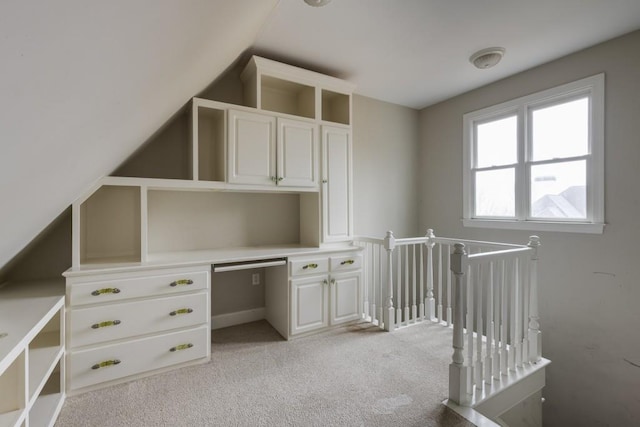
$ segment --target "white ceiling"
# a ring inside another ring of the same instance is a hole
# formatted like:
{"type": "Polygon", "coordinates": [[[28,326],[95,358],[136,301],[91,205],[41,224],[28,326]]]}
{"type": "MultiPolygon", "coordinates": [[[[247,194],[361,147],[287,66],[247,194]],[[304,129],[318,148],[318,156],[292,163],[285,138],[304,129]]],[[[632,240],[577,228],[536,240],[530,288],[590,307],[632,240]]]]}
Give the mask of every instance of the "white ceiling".
{"type": "Polygon", "coordinates": [[[421,108],[565,55],[640,28],[640,0],[380,0],[335,0],[321,8],[308,7],[302,0],[281,0],[259,34],[253,46],[256,52],[330,73],[355,83],[359,94],[415,108],[421,108]],[[467,60],[477,50],[494,46],[506,47],[506,54],[499,65],[490,70],[477,70],[467,60]]]}
{"type": "Polygon", "coordinates": [[[99,177],[109,174],[196,94],[201,91],[245,52],[254,52],[353,81],[361,95],[419,108],[615,36],[640,28],[640,0],[334,0],[324,8],[311,8],[301,0],[119,0],[104,1],[68,0],[43,1],[1,0],[0,5],[0,173],[0,270],[99,177]],[[495,45],[508,49],[503,62],[493,70],[475,71],[466,60],[473,51],[495,45]]]}

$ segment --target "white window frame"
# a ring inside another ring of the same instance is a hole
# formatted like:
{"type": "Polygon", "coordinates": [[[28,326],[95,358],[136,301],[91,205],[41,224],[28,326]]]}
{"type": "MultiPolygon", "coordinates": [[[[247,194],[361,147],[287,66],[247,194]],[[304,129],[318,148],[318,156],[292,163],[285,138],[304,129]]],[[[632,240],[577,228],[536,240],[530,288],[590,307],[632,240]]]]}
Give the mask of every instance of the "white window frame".
{"type": "Polygon", "coordinates": [[[463,115],[463,226],[469,227],[503,229],[601,234],[604,229],[604,95],[605,78],[603,73],[566,84],[469,113],[463,115]],[[589,106],[589,153],[584,156],[571,157],[557,160],[559,162],[575,159],[586,160],[586,182],[587,218],[578,220],[572,219],[555,219],[528,218],[530,201],[529,192],[531,165],[554,163],[555,159],[540,161],[531,161],[531,139],[530,128],[531,110],[565,102],[587,95],[590,99],[589,106]],[[475,149],[475,128],[479,124],[512,115],[517,115],[518,133],[517,164],[510,166],[515,168],[515,218],[500,218],[474,217],[475,190],[473,177],[475,149]]]}

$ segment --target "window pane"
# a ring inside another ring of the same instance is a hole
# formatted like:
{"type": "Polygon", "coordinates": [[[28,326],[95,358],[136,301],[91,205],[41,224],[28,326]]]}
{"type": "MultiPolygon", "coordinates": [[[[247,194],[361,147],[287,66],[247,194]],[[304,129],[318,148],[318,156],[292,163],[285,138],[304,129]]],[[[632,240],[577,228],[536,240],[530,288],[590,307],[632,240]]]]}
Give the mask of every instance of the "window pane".
{"type": "Polygon", "coordinates": [[[475,216],[480,217],[515,217],[515,168],[507,168],[505,169],[476,172],[475,177],[475,216]]]}
{"type": "Polygon", "coordinates": [[[586,219],[586,161],[580,161],[531,166],[531,216],[537,218],[555,218],[586,219]]]}
{"type": "Polygon", "coordinates": [[[532,111],[532,123],[533,161],[579,156],[588,154],[589,98],[588,97],[532,111]]]}
{"type": "Polygon", "coordinates": [[[517,162],[517,116],[512,116],[502,119],[477,125],[476,130],[476,153],[477,157],[476,162],[476,167],[480,168],[513,164],[517,162]]]}

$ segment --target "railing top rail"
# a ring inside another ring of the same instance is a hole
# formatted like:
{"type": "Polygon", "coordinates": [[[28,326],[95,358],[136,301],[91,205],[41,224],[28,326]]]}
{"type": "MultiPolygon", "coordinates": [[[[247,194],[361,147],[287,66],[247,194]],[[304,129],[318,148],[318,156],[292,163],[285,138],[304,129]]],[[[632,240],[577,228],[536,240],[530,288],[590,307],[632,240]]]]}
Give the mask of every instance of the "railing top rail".
{"type": "Polygon", "coordinates": [[[406,245],[419,244],[423,244],[427,242],[427,238],[425,237],[415,237],[413,238],[404,238],[396,239],[395,242],[396,246],[406,245]]]}
{"type": "Polygon", "coordinates": [[[470,240],[451,238],[435,237],[433,241],[436,243],[446,244],[450,244],[461,243],[467,246],[481,246],[489,248],[528,248],[528,245],[512,244],[507,243],[491,242],[470,240]]]}
{"type": "Polygon", "coordinates": [[[520,256],[526,253],[532,253],[535,249],[528,247],[520,247],[511,249],[482,253],[468,255],[467,258],[468,262],[473,265],[482,263],[513,258],[520,256]]]}

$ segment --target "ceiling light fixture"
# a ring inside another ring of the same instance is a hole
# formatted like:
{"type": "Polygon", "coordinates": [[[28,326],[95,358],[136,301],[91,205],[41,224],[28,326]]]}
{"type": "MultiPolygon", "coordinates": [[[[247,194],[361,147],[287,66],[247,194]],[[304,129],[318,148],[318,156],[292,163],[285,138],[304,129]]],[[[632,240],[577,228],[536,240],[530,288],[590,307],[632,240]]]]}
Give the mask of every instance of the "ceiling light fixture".
{"type": "Polygon", "coordinates": [[[315,7],[319,7],[327,5],[332,0],[303,0],[309,5],[315,7]]]}
{"type": "Polygon", "coordinates": [[[489,48],[483,49],[473,54],[469,59],[472,64],[479,69],[487,69],[492,67],[499,63],[505,53],[505,49],[500,47],[493,47],[489,48]]]}

